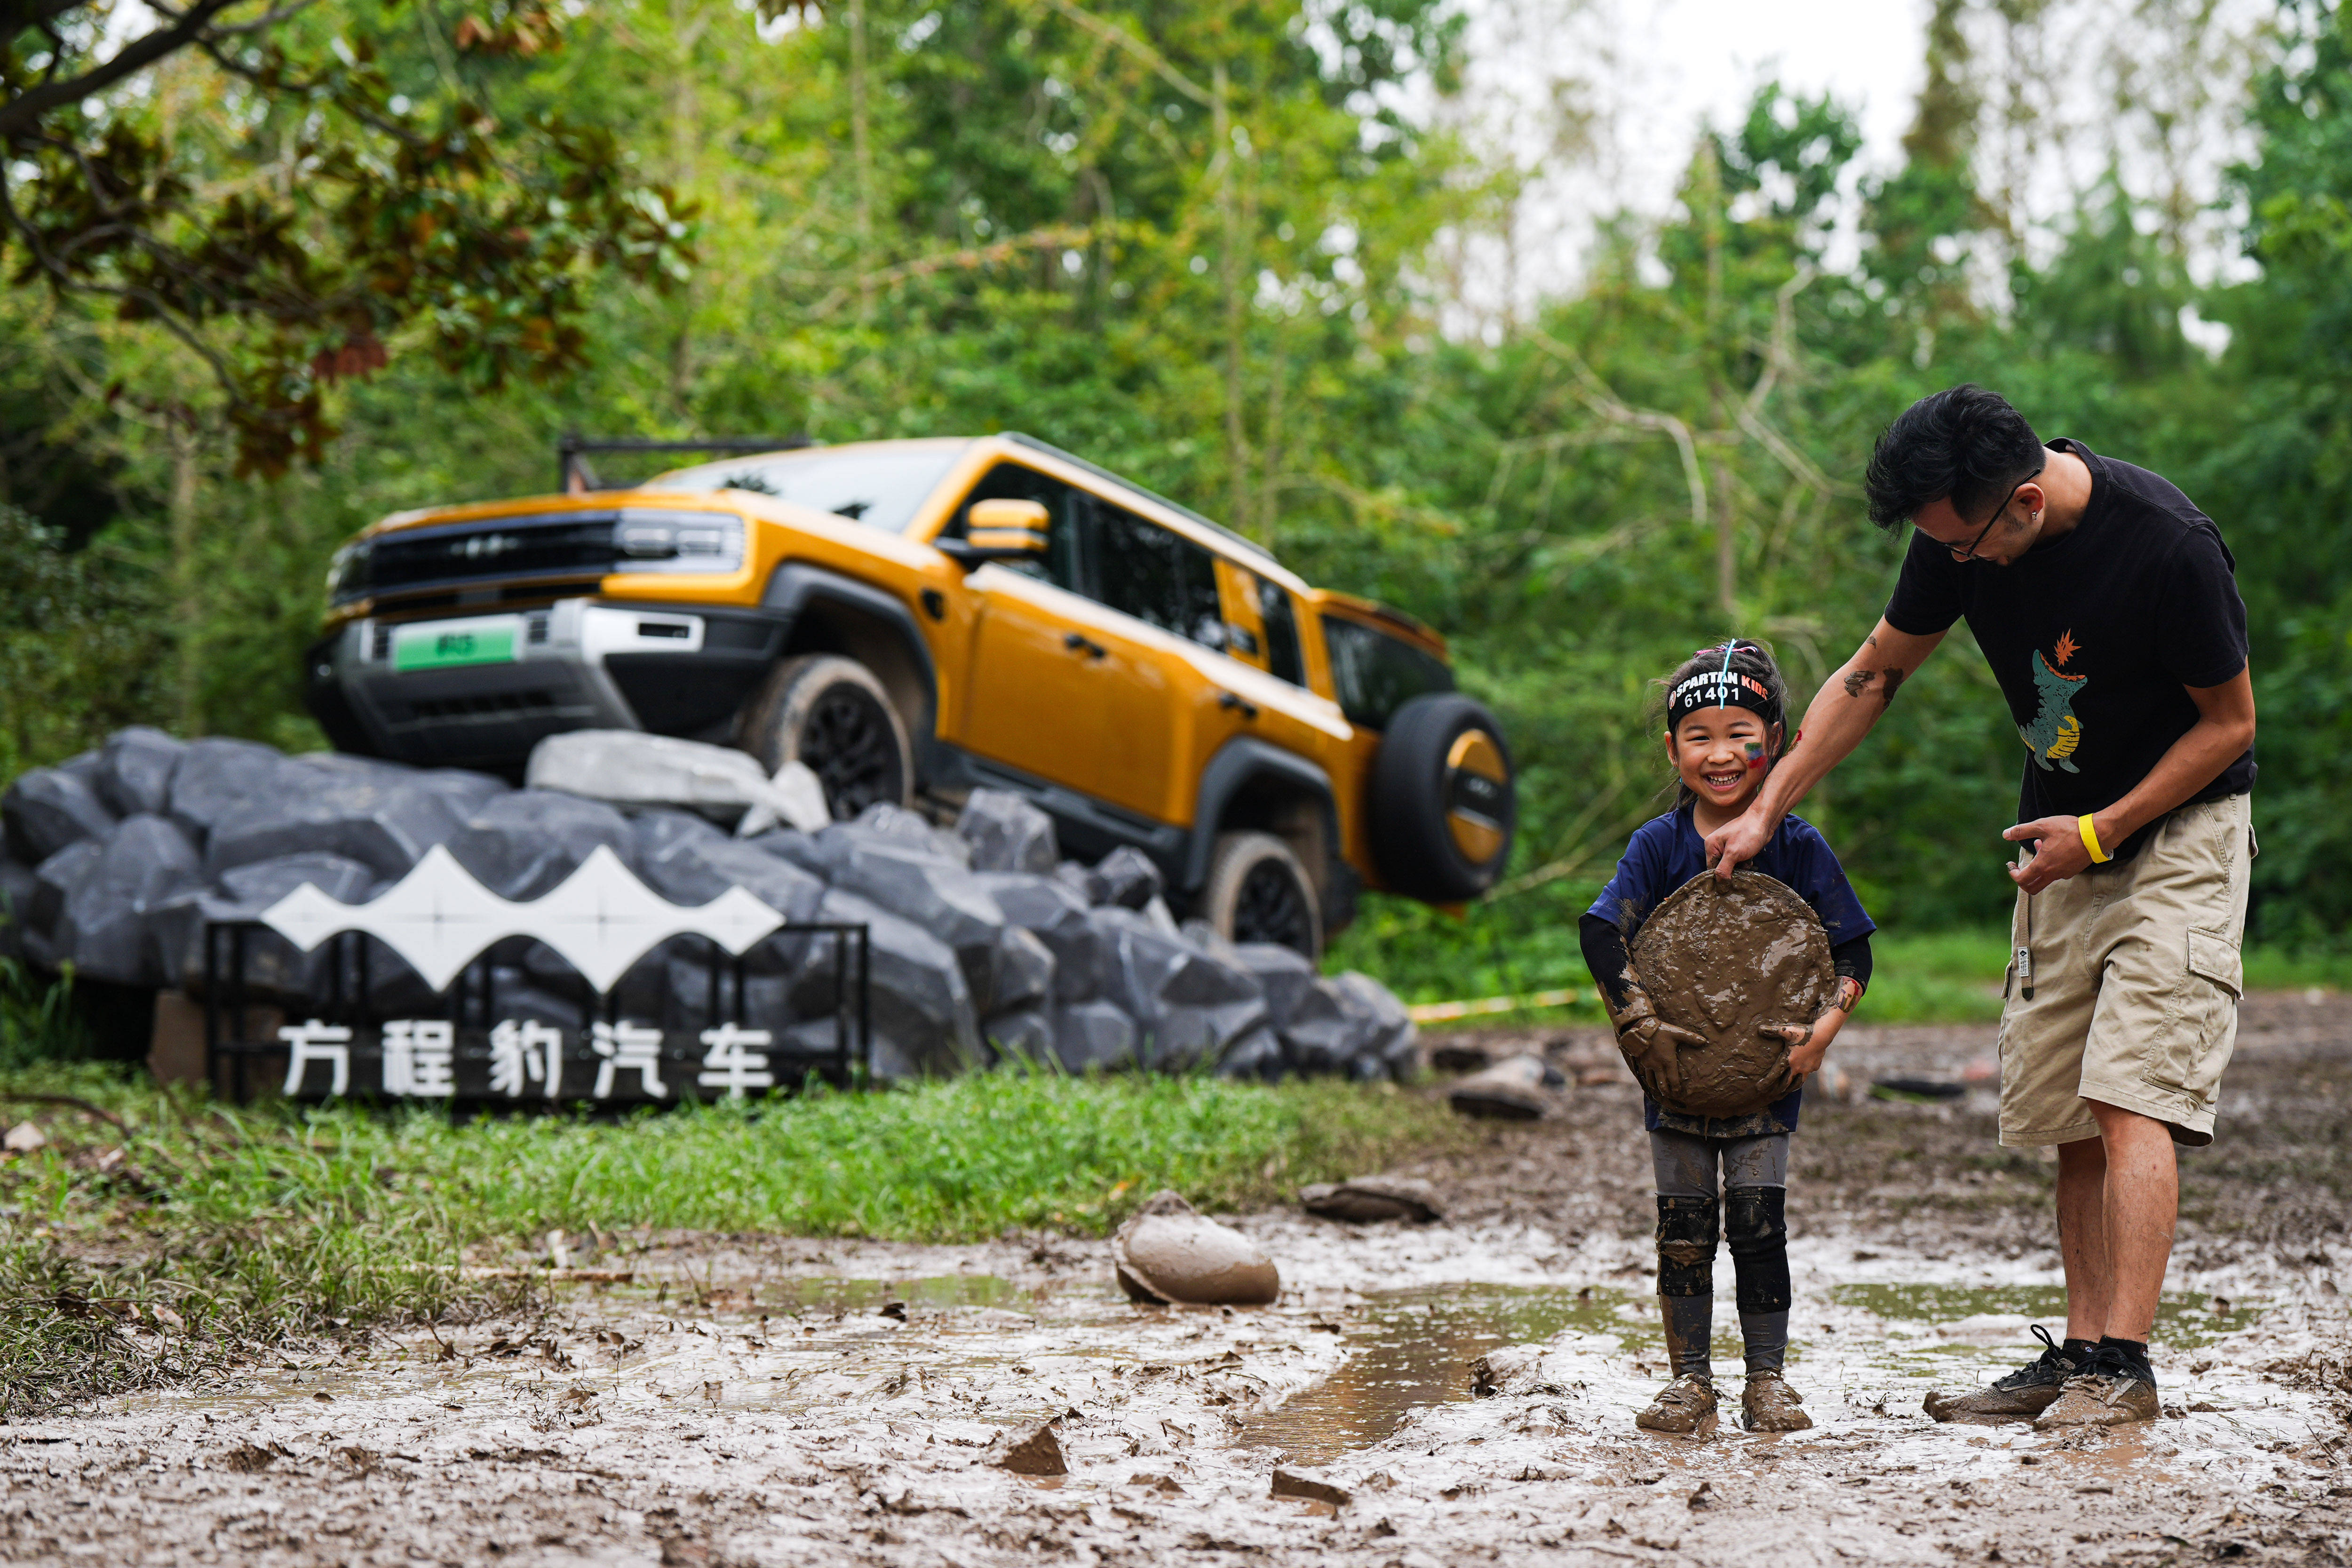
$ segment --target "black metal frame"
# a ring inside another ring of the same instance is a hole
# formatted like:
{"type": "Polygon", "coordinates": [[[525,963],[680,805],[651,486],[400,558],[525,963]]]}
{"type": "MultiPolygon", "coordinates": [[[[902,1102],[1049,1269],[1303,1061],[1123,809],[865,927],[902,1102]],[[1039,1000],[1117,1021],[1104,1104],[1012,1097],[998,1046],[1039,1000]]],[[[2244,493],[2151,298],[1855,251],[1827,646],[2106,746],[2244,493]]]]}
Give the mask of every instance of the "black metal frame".
{"type": "MultiPolygon", "coordinates": [[[[222,1092],[221,1067],[230,1066],[235,1100],[248,1099],[247,1064],[256,1058],[284,1056],[289,1048],[284,1041],[251,1039],[257,1002],[247,980],[250,933],[272,930],[259,921],[207,921],[204,930],[205,1075],[215,1092],[222,1092]]],[[[771,936],[833,936],[835,1048],[822,1057],[775,1045],[768,1049],[782,1068],[814,1069],[836,1088],[862,1087],[871,1080],[872,1053],[870,931],[858,922],[787,922],[771,936]]],[[[327,994],[324,1004],[308,1015],[322,1022],[361,1029],[383,1024],[369,1004],[372,979],[371,938],[362,931],[345,931],[326,939],[327,994]]],[[[496,1021],[494,969],[487,949],[439,992],[453,1026],[488,1029],[496,1021]]],[[[747,967],[744,956],[729,955],[716,940],[706,938],[710,1022],[746,1026],[747,967]],[[731,975],[732,1006],[727,1006],[731,975]]],[[[592,991],[582,1011],[580,1031],[584,1037],[594,1022],[620,1023],[617,996],[592,991]]],[[[799,1083],[800,1075],[779,1071],[779,1083],[799,1083]]]]}
{"type": "Polygon", "coordinates": [[[635,488],[632,485],[607,486],[601,483],[593,468],[583,459],[593,453],[754,453],[802,449],[815,444],[807,434],[779,437],[727,437],[694,440],[669,440],[647,438],[593,438],[567,431],[559,440],[559,493],[574,493],[575,478],[581,491],[635,488]]]}

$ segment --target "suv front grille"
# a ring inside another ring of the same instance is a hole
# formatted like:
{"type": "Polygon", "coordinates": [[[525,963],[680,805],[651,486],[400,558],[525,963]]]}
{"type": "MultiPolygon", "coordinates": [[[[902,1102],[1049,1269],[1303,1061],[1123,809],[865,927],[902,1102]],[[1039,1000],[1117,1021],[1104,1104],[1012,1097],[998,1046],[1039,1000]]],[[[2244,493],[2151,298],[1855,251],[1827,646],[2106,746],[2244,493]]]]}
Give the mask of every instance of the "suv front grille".
{"type": "Polygon", "coordinates": [[[504,518],[399,531],[365,542],[344,563],[334,595],[338,603],[486,581],[503,583],[599,578],[612,571],[618,557],[614,537],[615,512],[504,518]]]}

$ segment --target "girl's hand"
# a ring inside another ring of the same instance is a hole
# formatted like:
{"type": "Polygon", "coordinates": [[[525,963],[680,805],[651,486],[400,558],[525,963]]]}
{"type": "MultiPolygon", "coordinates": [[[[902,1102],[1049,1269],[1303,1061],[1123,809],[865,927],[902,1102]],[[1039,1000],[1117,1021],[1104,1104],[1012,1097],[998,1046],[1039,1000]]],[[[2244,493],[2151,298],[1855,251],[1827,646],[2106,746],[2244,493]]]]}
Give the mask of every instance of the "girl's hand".
{"type": "Polygon", "coordinates": [[[1791,1047],[1788,1064],[1792,1074],[1799,1077],[1809,1076],[1822,1068],[1828,1048],[1843,1019],[1843,1014],[1833,1014],[1811,1026],[1797,1025],[1778,1026],[1776,1030],[1791,1047]]]}

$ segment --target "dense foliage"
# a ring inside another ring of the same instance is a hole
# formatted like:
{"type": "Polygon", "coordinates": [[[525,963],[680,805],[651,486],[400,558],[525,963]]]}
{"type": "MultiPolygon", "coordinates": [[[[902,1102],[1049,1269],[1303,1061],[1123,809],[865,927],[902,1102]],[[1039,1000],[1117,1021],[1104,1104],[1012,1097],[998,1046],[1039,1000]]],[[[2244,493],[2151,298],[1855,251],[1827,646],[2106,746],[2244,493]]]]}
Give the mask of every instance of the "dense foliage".
{"type": "MultiPolygon", "coordinates": [[[[0,295],[0,491],[49,531],[10,521],[8,571],[74,610],[60,617],[0,609],[0,658],[39,661],[40,714],[0,725],[0,773],[65,753],[133,713],[173,726],[314,744],[294,680],[326,556],[347,531],[395,507],[547,488],[555,433],[897,435],[1018,427],[1073,447],[1256,533],[1313,580],[1391,599],[1448,630],[1468,683],[1504,711],[1525,770],[1523,840],[1510,883],[1465,921],[1377,902],[1349,954],[1514,988],[1577,979],[1571,918],[1664,782],[1644,683],[1730,630],[1770,638],[1803,691],[1850,653],[1881,605],[1901,546],[1864,521],[1855,479],[1874,433],[1907,399],[1965,378],[2002,388],[2042,430],[2167,472],[2222,522],[2252,615],[2263,768],[2257,929],[2293,940],[2340,930],[2352,881],[2352,830],[2327,809],[2327,773],[2352,711],[2352,539],[2336,523],[2352,476],[2345,320],[2352,311],[2352,44],[2334,5],[2289,4],[2248,100],[2258,152],[2240,174],[2250,280],[2202,289],[2190,282],[2180,225],[2154,222],[2112,177],[2091,189],[2047,263],[2032,265],[1974,171],[1963,0],[1937,5],[1928,82],[1900,170],[1855,180],[1856,129],[1841,106],[1765,88],[1740,124],[1700,140],[1669,220],[1608,226],[1579,288],[1486,341],[1445,334],[1436,247],[1507,222],[1517,177],[1444,129],[1461,27],[1444,0],[1329,5],[867,0],[759,15],[716,0],[614,0],[566,10],[565,47],[460,71],[465,94],[509,123],[606,137],[695,219],[693,268],[567,271],[580,372],[496,391],[452,368],[441,318],[385,322],[385,363],[324,394],[341,435],[275,482],[240,478],[233,414],[186,343],[51,289],[0,295]],[[2218,359],[2182,335],[2189,306],[2234,330],[2218,359]],[[1860,221],[1859,249],[1831,243],[1842,215],[1860,221]]],[[[1960,635],[1905,690],[1878,733],[1811,804],[1883,922],[1928,927],[1999,918],[2020,752],[1990,674],[1960,635]]],[[[473,18],[446,0],[383,9],[320,0],[304,26],[368,38],[370,68],[404,92],[451,91],[446,42],[473,18]]],[[[184,106],[163,145],[192,192],[227,192],[255,156],[219,65],[190,57],[145,79],[184,106]]]]}

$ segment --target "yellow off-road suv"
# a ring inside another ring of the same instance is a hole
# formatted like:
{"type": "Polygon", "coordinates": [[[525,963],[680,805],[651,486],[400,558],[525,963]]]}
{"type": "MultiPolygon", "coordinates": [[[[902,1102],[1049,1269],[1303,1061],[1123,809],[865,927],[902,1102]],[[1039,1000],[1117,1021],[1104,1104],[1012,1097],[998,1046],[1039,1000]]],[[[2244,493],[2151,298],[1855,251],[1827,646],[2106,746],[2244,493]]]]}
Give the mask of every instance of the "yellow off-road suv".
{"type": "Polygon", "coordinates": [[[772,770],[797,757],[816,772],[837,818],[885,801],[951,806],[975,785],[1015,790],[1052,815],[1066,849],[1090,858],[1131,845],[1159,865],[1174,902],[1236,940],[1276,942],[1312,954],[1352,917],[1360,884],[1447,905],[1482,893],[1500,872],[1512,839],[1515,793],[1507,744],[1488,710],[1455,691],[1443,639],[1412,618],[1370,602],[1311,588],[1247,538],[1042,441],[1012,434],[785,448],[675,470],[632,488],[424,510],[387,517],[343,547],[331,574],[327,634],[309,654],[310,709],[338,748],[413,763],[519,773],[536,741],[565,729],[625,728],[742,746],[772,770]]]}

